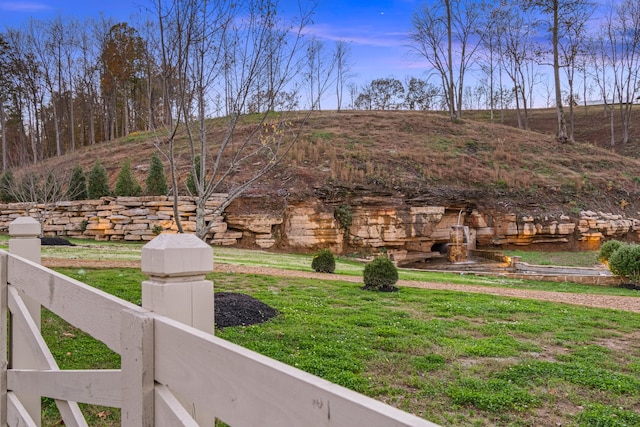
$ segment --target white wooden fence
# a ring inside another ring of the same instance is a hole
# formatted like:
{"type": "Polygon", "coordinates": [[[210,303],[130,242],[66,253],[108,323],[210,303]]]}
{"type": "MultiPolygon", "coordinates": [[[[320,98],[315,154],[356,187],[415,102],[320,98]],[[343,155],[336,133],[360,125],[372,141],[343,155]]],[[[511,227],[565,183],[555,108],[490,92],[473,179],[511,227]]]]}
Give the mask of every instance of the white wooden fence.
{"type": "Polygon", "coordinates": [[[213,336],[213,284],[203,278],[213,267],[212,249],[192,236],[161,235],[142,248],[142,270],[151,277],[143,283],[142,308],[41,266],[40,262],[39,224],[29,218],[18,218],[10,228],[9,253],[0,250],[0,332],[0,426],[41,426],[40,396],[54,398],[66,426],[88,426],[76,402],[121,408],[121,426],[213,426],[216,417],[233,426],[305,427],[310,426],[414,426],[437,427],[432,423],[213,336]],[[71,324],[101,341],[121,356],[121,370],[60,370],[40,333],[40,306],[44,306],[71,324]]]}

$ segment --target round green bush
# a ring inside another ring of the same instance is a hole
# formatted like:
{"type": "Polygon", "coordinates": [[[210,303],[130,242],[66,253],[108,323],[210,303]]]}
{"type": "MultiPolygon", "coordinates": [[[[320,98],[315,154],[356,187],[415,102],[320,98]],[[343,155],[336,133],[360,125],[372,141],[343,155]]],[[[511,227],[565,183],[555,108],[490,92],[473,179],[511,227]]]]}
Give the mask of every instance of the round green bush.
{"type": "Polygon", "coordinates": [[[315,254],[312,261],[312,269],[317,272],[328,273],[333,273],[335,270],[335,259],[333,253],[328,249],[322,249],[315,254]]]}
{"type": "Polygon", "coordinates": [[[608,261],[610,271],[615,275],[629,280],[636,285],[640,283],[640,245],[632,244],[634,245],[623,245],[611,254],[608,261]]]}
{"type": "Polygon", "coordinates": [[[398,280],[398,270],[391,260],[385,256],[375,257],[375,259],[365,266],[363,274],[364,284],[363,289],[388,292],[398,290],[395,284],[398,280]]]}
{"type": "Polygon", "coordinates": [[[615,240],[610,240],[604,243],[603,243],[600,249],[598,256],[599,261],[603,262],[607,262],[613,253],[620,248],[623,244],[622,242],[615,240]]]}

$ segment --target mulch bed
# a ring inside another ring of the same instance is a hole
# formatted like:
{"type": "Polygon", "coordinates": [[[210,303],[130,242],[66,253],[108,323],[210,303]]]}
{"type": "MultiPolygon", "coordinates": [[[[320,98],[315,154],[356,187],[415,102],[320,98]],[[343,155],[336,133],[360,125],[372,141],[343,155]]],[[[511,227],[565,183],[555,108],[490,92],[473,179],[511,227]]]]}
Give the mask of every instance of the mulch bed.
{"type": "Polygon", "coordinates": [[[278,311],[266,304],[248,295],[239,293],[227,292],[216,292],[214,308],[215,326],[221,328],[235,326],[246,326],[267,321],[277,315],[278,311]]]}
{"type": "Polygon", "coordinates": [[[52,237],[44,236],[46,237],[41,237],[41,245],[46,246],[75,246],[74,244],[67,240],[63,238],[59,237],[52,237]]]}

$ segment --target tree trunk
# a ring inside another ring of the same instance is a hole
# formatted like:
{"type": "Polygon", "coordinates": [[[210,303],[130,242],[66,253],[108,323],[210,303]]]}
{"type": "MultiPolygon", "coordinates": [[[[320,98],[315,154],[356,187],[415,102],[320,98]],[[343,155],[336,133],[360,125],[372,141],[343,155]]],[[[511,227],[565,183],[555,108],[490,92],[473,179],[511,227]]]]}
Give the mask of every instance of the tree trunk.
{"type": "Polygon", "coordinates": [[[552,33],[553,55],[553,61],[556,105],[558,125],[557,140],[562,143],[566,143],[568,139],[562,101],[559,56],[559,37],[558,33],[559,29],[559,19],[558,14],[559,10],[559,0],[553,0],[553,24],[552,33]]]}
{"type": "Polygon", "coordinates": [[[175,153],[174,155],[175,144],[173,135],[172,135],[169,142],[169,161],[173,190],[173,208],[174,218],[178,232],[183,235],[184,231],[180,217],[179,206],[179,191],[177,173],[175,161],[175,153]]]}
{"type": "Polygon", "coordinates": [[[70,126],[69,124],[70,139],[71,149],[70,147],[71,152],[74,152],[76,143],[75,138],[75,120],[74,105],[72,93],[70,93],[70,126]]]}
{"type": "Polygon", "coordinates": [[[520,98],[519,91],[516,86],[515,94],[516,114],[519,129],[523,129],[521,114],[520,103],[520,98]]]}
{"type": "Polygon", "coordinates": [[[630,114],[631,116],[631,102],[627,102],[624,106],[621,106],[622,132],[623,133],[622,138],[622,142],[626,144],[629,140],[630,114]]]}
{"type": "Polygon", "coordinates": [[[93,92],[91,88],[89,88],[88,99],[89,97],[89,144],[94,146],[95,142],[95,102],[93,92]]]}
{"type": "Polygon", "coordinates": [[[2,140],[2,172],[4,173],[7,169],[7,149],[6,122],[6,118],[4,108],[4,101],[0,97],[0,127],[2,130],[1,136],[2,140]]]}
{"type": "Polygon", "coordinates": [[[454,79],[453,74],[452,31],[452,21],[451,0],[445,0],[445,3],[447,12],[447,26],[448,48],[448,64],[449,82],[448,86],[449,100],[449,109],[450,117],[452,121],[456,119],[455,98],[454,79]]]}
{"type": "MultiPolygon", "coordinates": [[[[52,91],[52,108],[54,125],[55,133],[56,155],[57,157],[61,157],[62,153],[61,143],[61,139],[60,132],[61,134],[58,110],[56,106],[57,102],[52,91]]],[[[60,101],[60,97],[59,98],[60,101]]]]}
{"type": "Polygon", "coordinates": [[[613,148],[615,145],[615,140],[614,119],[614,111],[613,106],[610,106],[610,112],[609,110],[610,116],[610,138],[611,136],[610,142],[610,146],[613,148]]]}
{"type": "Polygon", "coordinates": [[[128,91],[128,85],[126,82],[123,87],[123,116],[124,114],[123,121],[123,136],[128,137],[130,129],[129,116],[128,91]]]}

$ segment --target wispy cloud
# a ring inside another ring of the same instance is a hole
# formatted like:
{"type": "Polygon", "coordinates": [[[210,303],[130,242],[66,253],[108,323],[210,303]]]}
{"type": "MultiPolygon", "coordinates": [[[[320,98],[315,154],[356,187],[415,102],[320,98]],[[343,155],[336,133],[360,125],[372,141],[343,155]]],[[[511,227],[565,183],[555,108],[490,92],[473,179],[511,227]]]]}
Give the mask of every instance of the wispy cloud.
{"type": "Polygon", "coordinates": [[[338,28],[325,24],[317,24],[309,28],[309,33],[313,34],[322,39],[337,41],[343,41],[365,46],[376,47],[404,47],[407,43],[408,34],[403,32],[383,32],[367,26],[362,26],[348,29],[338,28]]]}
{"type": "Polygon", "coordinates": [[[12,2],[0,2],[0,10],[14,12],[34,12],[48,10],[52,8],[48,5],[43,3],[23,1],[16,1],[12,2]]]}

